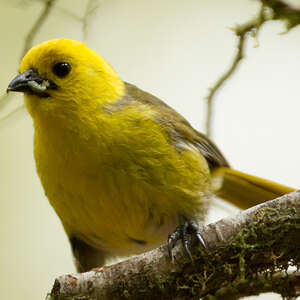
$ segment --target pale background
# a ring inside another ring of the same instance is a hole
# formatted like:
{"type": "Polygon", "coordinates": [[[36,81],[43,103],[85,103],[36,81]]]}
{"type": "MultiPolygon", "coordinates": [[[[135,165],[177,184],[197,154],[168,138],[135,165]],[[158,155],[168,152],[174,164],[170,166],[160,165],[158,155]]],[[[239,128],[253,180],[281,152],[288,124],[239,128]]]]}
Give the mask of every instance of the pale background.
{"type": "MultiPolygon", "coordinates": [[[[257,2],[244,0],[219,1],[215,0],[107,0],[102,2],[90,19],[85,42],[112,64],[121,77],[158,96],[179,111],[199,130],[203,130],[204,116],[203,100],[209,88],[229,64],[234,53],[235,39],[229,27],[248,20],[258,9],[257,2]]],[[[264,26],[259,37],[259,48],[254,48],[256,41],[252,40],[248,43],[247,58],[235,75],[218,95],[214,127],[214,139],[234,167],[247,172],[281,182],[296,187],[300,186],[298,171],[300,166],[298,129],[300,124],[299,113],[300,27],[285,35],[278,35],[285,30],[280,22],[272,22],[264,26]]],[[[1,299],[20,300],[42,300],[51,288],[55,277],[61,274],[74,272],[69,246],[59,221],[46,199],[36,174],[33,158],[32,140],[33,132],[31,119],[23,110],[7,121],[0,122],[0,235],[1,239],[0,258],[0,281],[1,299]]],[[[8,1],[0,0],[0,33],[1,37],[0,58],[0,95],[4,93],[8,82],[15,76],[25,36],[42,8],[39,2],[15,0],[8,1]]],[[[59,0],[52,13],[35,39],[35,44],[48,39],[62,37],[83,40],[82,25],[73,15],[83,16],[87,1],[81,0],[59,0]]],[[[22,95],[16,95],[7,106],[0,106],[0,117],[4,116],[15,107],[22,104],[22,95]]],[[[217,208],[211,210],[210,220],[216,220],[229,212],[217,208]]],[[[273,295],[261,295],[259,299],[278,299],[273,295]]]]}

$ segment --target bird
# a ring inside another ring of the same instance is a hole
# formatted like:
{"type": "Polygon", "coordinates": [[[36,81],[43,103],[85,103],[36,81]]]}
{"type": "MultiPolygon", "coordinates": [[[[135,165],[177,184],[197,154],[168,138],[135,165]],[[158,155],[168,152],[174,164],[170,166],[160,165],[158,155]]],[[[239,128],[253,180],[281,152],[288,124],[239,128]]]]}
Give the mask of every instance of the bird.
{"type": "Polygon", "coordinates": [[[189,236],[196,235],[201,245],[206,247],[198,225],[204,221],[213,195],[244,209],[295,190],[274,182],[234,170],[229,164],[215,144],[205,135],[194,129],[188,121],[159,98],[121,79],[111,66],[95,52],[79,41],[61,38],[44,42],[30,49],[21,62],[18,75],[8,84],[7,92],[23,92],[26,109],[32,117],[34,130],[34,155],[37,172],[46,195],[59,218],[70,242],[77,272],[84,272],[96,267],[102,267],[109,259],[139,254],[155,248],[167,242],[170,255],[176,242],[181,241],[185,252],[190,256],[189,236]]]}

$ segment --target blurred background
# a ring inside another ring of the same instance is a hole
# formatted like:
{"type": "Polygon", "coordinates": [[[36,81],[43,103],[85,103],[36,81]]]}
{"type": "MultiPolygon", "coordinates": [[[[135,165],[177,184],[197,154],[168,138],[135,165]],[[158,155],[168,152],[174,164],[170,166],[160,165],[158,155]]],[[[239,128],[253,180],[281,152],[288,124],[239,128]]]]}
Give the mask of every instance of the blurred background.
{"type": "MultiPolygon", "coordinates": [[[[236,50],[236,38],[230,28],[237,24],[246,22],[257,13],[259,6],[257,1],[237,0],[218,1],[214,0],[154,0],[150,1],[142,0],[57,0],[49,16],[34,38],[34,44],[53,38],[64,37],[83,41],[108,61],[122,78],[161,98],[187,118],[195,128],[204,132],[205,100],[208,90],[228,67],[236,50]]],[[[218,94],[216,100],[212,137],[233,166],[240,170],[296,187],[300,186],[298,171],[300,165],[298,129],[300,125],[299,112],[300,26],[283,35],[284,27],[281,22],[268,22],[261,30],[258,40],[248,39],[246,57],[235,74],[218,94]]],[[[68,242],[57,217],[45,197],[35,170],[33,155],[33,133],[32,122],[25,109],[21,109],[10,117],[5,117],[12,111],[23,104],[22,95],[14,95],[5,103],[0,103],[0,232],[1,239],[0,258],[0,287],[2,299],[19,300],[40,300],[45,298],[57,276],[75,271],[68,242]]],[[[26,36],[43,9],[44,1],[24,0],[0,1],[0,33],[2,37],[0,52],[0,96],[4,94],[9,81],[16,75],[26,36]]],[[[212,207],[208,222],[214,221],[226,215],[235,213],[237,209],[218,203],[212,207]]],[[[256,299],[281,299],[277,296],[265,294],[256,299]]]]}

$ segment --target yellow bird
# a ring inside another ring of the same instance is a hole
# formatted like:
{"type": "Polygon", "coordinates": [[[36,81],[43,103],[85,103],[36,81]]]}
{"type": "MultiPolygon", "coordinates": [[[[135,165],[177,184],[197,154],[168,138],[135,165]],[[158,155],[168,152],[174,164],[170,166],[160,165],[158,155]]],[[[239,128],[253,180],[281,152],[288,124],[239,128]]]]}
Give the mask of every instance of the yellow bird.
{"type": "Polygon", "coordinates": [[[31,49],[23,59],[17,76],[10,82],[7,91],[23,92],[27,109],[33,119],[34,131],[34,154],[38,173],[47,197],[59,217],[70,240],[78,271],[85,271],[97,266],[102,266],[108,258],[142,253],[163,244],[169,235],[168,242],[170,251],[178,239],[182,240],[184,248],[189,255],[187,234],[196,234],[200,242],[205,245],[195,222],[204,220],[210,200],[213,193],[243,209],[295,190],[278,184],[233,170],[216,146],[204,135],[195,130],[184,118],[161,100],[129,83],[122,81],[113,69],[96,53],[80,42],[66,39],[55,39],[43,43],[31,49]]]}

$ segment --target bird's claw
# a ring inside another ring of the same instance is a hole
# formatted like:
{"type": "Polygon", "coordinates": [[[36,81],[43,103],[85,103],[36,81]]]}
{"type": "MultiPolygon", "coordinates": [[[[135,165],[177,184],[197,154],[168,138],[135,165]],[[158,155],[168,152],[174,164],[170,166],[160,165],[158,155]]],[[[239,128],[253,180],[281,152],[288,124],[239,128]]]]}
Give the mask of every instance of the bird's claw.
{"type": "Polygon", "coordinates": [[[188,257],[192,260],[192,256],[189,247],[190,249],[191,240],[190,235],[194,234],[195,236],[196,234],[197,239],[205,250],[206,246],[204,240],[201,235],[200,231],[196,222],[191,220],[188,221],[185,221],[182,225],[178,226],[173,233],[168,236],[168,250],[170,258],[172,259],[172,250],[175,246],[178,240],[181,240],[185,252],[188,257]]]}

